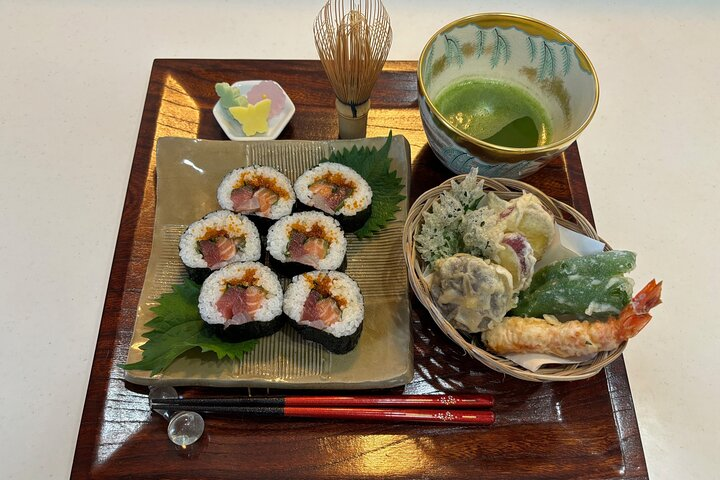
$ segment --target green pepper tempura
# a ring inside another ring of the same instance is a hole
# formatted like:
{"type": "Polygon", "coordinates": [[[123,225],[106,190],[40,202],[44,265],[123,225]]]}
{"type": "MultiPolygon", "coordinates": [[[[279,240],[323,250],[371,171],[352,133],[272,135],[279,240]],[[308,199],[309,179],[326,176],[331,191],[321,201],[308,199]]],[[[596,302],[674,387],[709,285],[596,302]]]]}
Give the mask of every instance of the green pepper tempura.
{"type": "Polygon", "coordinates": [[[612,251],[581,257],[571,258],[556,262],[540,270],[534,275],[531,286],[520,294],[517,307],[511,311],[510,315],[530,317],[541,317],[545,314],[559,316],[571,316],[578,319],[590,317],[605,317],[618,314],[629,302],[632,296],[633,282],[622,275],[635,267],[635,253],[625,251],[612,251]]]}

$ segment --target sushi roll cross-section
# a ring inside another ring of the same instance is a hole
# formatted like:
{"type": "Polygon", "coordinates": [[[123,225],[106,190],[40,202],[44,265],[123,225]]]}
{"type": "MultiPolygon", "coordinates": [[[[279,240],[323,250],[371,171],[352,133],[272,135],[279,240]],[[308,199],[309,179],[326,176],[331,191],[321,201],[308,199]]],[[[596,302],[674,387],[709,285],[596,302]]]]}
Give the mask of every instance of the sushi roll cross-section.
{"type": "Polygon", "coordinates": [[[315,269],[332,270],[340,268],[345,258],[347,243],[345,236],[338,222],[334,219],[319,212],[302,212],[284,217],[270,227],[267,237],[267,249],[275,266],[280,271],[291,271],[297,269],[304,271],[315,269]]]}
{"type": "Polygon", "coordinates": [[[256,262],[244,262],[231,264],[213,273],[206,279],[201,288],[198,307],[202,320],[223,340],[235,342],[271,335],[280,329],[284,323],[282,315],[283,292],[278,278],[268,267],[256,262]]]}
{"type": "Polygon", "coordinates": [[[364,317],[364,305],[363,298],[357,283],[344,273],[333,271],[312,271],[294,277],[284,296],[283,311],[292,320],[291,324],[305,339],[319,343],[334,354],[345,354],[354,349],[360,339],[364,317]]]}
{"type": "Polygon", "coordinates": [[[221,210],[207,214],[201,219],[189,225],[180,238],[179,247],[179,254],[182,261],[188,270],[190,278],[200,283],[212,272],[234,262],[255,261],[261,257],[261,243],[257,228],[247,217],[225,210],[221,210]]]}
{"type": "Polygon", "coordinates": [[[303,173],[296,181],[294,187],[298,200],[306,206],[320,210],[338,219],[342,227],[347,231],[352,232],[362,227],[371,214],[372,196],[372,190],[366,180],[353,169],[339,163],[325,162],[303,173]]]}
{"type": "Polygon", "coordinates": [[[291,213],[295,200],[295,196],[291,182],[287,177],[274,168],[265,166],[251,166],[233,170],[223,179],[218,188],[217,195],[218,202],[221,207],[236,212],[275,220],[291,213]]]}

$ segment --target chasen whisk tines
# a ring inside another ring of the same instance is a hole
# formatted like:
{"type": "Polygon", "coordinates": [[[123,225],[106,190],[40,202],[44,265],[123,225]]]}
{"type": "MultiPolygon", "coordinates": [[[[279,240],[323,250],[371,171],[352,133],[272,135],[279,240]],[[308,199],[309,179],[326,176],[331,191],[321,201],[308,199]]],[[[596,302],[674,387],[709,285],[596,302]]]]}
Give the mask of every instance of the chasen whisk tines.
{"type": "Polygon", "coordinates": [[[319,56],[336,96],[336,106],[338,110],[341,138],[359,138],[365,136],[370,95],[385,62],[392,42],[392,31],[388,14],[380,0],[328,0],[317,16],[313,30],[319,56]]]}

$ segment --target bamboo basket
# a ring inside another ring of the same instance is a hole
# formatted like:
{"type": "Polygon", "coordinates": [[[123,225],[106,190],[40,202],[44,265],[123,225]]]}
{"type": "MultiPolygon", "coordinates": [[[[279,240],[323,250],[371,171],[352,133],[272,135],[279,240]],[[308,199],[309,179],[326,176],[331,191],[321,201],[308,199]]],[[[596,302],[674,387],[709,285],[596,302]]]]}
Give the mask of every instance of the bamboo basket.
{"type": "MultiPolygon", "coordinates": [[[[461,347],[471,356],[493,370],[524,380],[538,382],[582,380],[595,375],[621,355],[627,342],[622,343],[616,350],[600,353],[588,362],[568,365],[544,366],[535,372],[530,371],[500,356],[495,355],[485,350],[469,336],[456,330],[444,317],[432,300],[429,287],[424,280],[423,271],[425,265],[415,248],[415,236],[419,233],[423,219],[423,213],[428,211],[442,193],[450,188],[451,181],[461,182],[466,175],[459,175],[426,192],[418,198],[409,211],[403,234],[403,246],[410,284],[417,297],[443,332],[455,343],[461,347]]],[[[508,200],[520,196],[524,191],[536,195],[554,216],[558,224],[587,236],[605,243],[605,250],[612,249],[597,234],[593,226],[574,208],[549,197],[531,185],[516,180],[497,178],[476,177],[483,180],[485,191],[493,192],[501,198],[508,200]]]]}

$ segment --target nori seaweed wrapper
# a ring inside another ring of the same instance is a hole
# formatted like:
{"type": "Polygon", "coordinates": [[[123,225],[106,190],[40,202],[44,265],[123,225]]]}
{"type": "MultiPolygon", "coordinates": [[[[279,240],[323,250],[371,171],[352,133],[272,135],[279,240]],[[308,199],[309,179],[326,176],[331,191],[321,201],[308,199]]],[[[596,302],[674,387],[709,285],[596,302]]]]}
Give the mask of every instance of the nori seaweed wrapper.
{"type": "Polygon", "coordinates": [[[368,207],[352,216],[340,214],[330,214],[318,208],[306,205],[300,201],[296,201],[296,208],[298,212],[307,211],[317,211],[336,219],[340,224],[341,228],[347,233],[351,233],[356,231],[363,227],[370,217],[372,213],[372,202],[368,207]]]}
{"type": "Polygon", "coordinates": [[[196,283],[201,284],[206,280],[213,271],[209,268],[194,268],[185,266],[188,273],[189,278],[196,283]]]}
{"type": "Polygon", "coordinates": [[[272,320],[268,321],[254,321],[239,325],[231,325],[227,327],[221,324],[206,325],[207,328],[224,341],[235,343],[263,337],[272,335],[281,329],[286,321],[286,317],[282,314],[272,320]]]}
{"type": "Polygon", "coordinates": [[[306,325],[291,321],[291,325],[306,339],[318,343],[331,352],[335,354],[345,354],[351,351],[356,347],[362,332],[364,322],[361,322],[356,330],[349,335],[338,337],[319,329],[306,325]]]}

